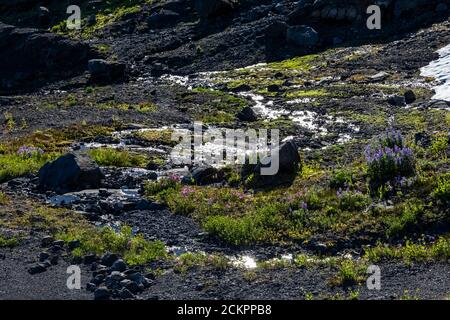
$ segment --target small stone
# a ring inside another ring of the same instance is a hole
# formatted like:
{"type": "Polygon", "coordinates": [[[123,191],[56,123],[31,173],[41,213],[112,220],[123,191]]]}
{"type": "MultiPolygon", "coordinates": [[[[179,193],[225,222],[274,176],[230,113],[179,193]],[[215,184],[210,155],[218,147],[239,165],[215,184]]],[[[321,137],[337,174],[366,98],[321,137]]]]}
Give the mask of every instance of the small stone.
{"type": "Polygon", "coordinates": [[[46,260],[50,257],[49,253],[45,252],[41,252],[39,255],[39,261],[42,262],[46,260]]]}
{"type": "Polygon", "coordinates": [[[108,300],[111,296],[111,292],[108,288],[104,287],[99,287],[101,288],[97,288],[94,292],[94,300],[108,300]]]}
{"type": "Polygon", "coordinates": [[[86,289],[87,290],[91,292],[94,292],[97,288],[96,284],[95,284],[91,282],[89,282],[88,284],[87,282],[86,289]]]}
{"type": "Polygon", "coordinates": [[[413,103],[416,99],[416,97],[415,93],[411,90],[408,90],[404,93],[405,101],[408,105],[409,104],[413,103]]]}
{"type": "Polygon", "coordinates": [[[115,261],[111,267],[111,270],[116,271],[122,272],[126,270],[127,269],[127,265],[125,263],[122,259],[118,259],[120,260],[115,261]]]}

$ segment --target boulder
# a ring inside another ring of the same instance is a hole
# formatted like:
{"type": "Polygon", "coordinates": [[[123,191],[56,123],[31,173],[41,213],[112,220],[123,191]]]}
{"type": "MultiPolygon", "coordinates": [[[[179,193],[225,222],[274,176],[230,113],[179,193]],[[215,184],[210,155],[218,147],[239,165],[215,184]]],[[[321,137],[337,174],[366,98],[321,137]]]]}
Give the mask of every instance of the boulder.
{"type": "Polygon", "coordinates": [[[202,18],[210,18],[226,14],[232,11],[236,7],[236,2],[231,0],[194,0],[194,6],[198,14],[202,18]]]}
{"type": "Polygon", "coordinates": [[[88,69],[91,76],[91,80],[97,82],[112,82],[123,78],[125,71],[125,65],[121,63],[108,61],[101,59],[93,59],[88,61],[88,69]]]}
{"type": "Polygon", "coordinates": [[[176,12],[169,10],[164,9],[159,12],[152,14],[148,19],[148,26],[153,29],[159,29],[172,26],[176,24],[180,19],[180,14],[176,12]]]}
{"type": "Polygon", "coordinates": [[[287,33],[286,38],[288,43],[301,47],[312,48],[317,46],[319,42],[319,34],[311,27],[303,25],[298,25],[296,26],[292,26],[287,29],[287,33]]]}
{"type": "Polygon", "coordinates": [[[38,171],[39,181],[39,186],[45,190],[51,190],[59,193],[63,193],[91,188],[99,188],[103,174],[98,166],[87,154],[81,153],[70,153],[60,157],[52,162],[46,164],[38,171]]]}

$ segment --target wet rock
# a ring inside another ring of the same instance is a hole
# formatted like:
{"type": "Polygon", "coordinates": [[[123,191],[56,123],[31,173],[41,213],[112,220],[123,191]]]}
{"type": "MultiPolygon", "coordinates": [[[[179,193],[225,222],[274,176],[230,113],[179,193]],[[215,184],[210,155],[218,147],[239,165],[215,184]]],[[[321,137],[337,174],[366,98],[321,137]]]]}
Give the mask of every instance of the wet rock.
{"type": "Polygon", "coordinates": [[[94,300],[109,300],[112,294],[112,293],[108,288],[104,287],[99,287],[101,288],[97,288],[94,292],[94,300]]]}
{"type": "Polygon", "coordinates": [[[194,0],[194,6],[199,16],[203,18],[211,18],[217,16],[224,15],[230,12],[235,8],[236,2],[231,0],[194,0]]]}
{"type": "Polygon", "coordinates": [[[101,264],[108,267],[111,267],[115,261],[116,262],[119,258],[118,255],[111,253],[105,253],[101,258],[101,264]]]}
{"type": "Polygon", "coordinates": [[[248,107],[245,107],[240,111],[237,113],[236,117],[240,120],[244,122],[253,122],[258,120],[258,118],[256,114],[252,108],[247,106],[248,107]]]}
{"type": "Polygon", "coordinates": [[[296,26],[292,26],[288,28],[286,38],[287,36],[287,42],[291,44],[296,46],[309,48],[316,47],[319,42],[319,34],[311,27],[303,25],[296,26]]]}
{"type": "Polygon", "coordinates": [[[127,265],[125,263],[122,259],[119,259],[112,264],[111,269],[113,271],[117,271],[122,272],[126,270],[127,269],[127,265]]]}
{"type": "Polygon", "coordinates": [[[103,175],[96,163],[86,154],[80,153],[70,153],[60,157],[54,161],[46,164],[40,169],[38,174],[39,178],[39,187],[45,190],[50,190],[61,193],[91,188],[96,188],[100,186],[103,175]]]}
{"type": "Polygon", "coordinates": [[[28,270],[28,272],[32,275],[44,272],[46,271],[47,267],[44,263],[38,263],[38,264],[31,266],[28,270]]]}
{"type": "Polygon", "coordinates": [[[407,104],[411,104],[412,103],[416,100],[416,96],[414,92],[411,90],[407,90],[404,94],[405,101],[407,104]]]}
{"type": "Polygon", "coordinates": [[[125,65],[121,63],[108,61],[101,59],[92,59],[88,61],[88,70],[91,76],[91,80],[94,82],[99,82],[103,83],[105,82],[109,82],[122,79],[124,77],[125,69],[125,65]]]}
{"type": "Polygon", "coordinates": [[[402,106],[406,105],[405,97],[403,96],[395,95],[390,97],[389,97],[387,101],[390,105],[397,106],[402,106]]]}

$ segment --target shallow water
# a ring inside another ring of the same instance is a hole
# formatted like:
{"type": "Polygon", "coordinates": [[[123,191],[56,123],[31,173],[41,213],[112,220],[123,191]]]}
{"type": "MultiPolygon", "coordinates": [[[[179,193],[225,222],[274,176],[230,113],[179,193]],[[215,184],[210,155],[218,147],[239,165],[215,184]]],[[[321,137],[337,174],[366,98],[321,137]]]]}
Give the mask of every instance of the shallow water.
{"type": "Polygon", "coordinates": [[[441,83],[432,89],[434,89],[436,93],[431,99],[450,101],[450,45],[449,45],[437,51],[441,57],[438,60],[432,61],[429,65],[422,68],[421,71],[421,75],[425,77],[433,77],[441,83]]]}

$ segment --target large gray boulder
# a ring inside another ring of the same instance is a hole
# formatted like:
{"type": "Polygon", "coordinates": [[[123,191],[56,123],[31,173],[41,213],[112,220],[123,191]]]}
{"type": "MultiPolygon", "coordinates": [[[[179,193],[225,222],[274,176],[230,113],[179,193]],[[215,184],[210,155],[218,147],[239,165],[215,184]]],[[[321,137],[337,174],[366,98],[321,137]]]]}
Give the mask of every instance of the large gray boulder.
{"type": "Polygon", "coordinates": [[[301,47],[312,48],[317,46],[319,42],[319,34],[311,27],[303,25],[298,25],[296,26],[292,26],[288,28],[287,33],[287,39],[288,43],[301,47]]]}
{"type": "Polygon", "coordinates": [[[194,6],[199,16],[203,18],[210,18],[224,14],[228,13],[234,9],[238,1],[230,0],[194,0],[194,6]]]}
{"type": "Polygon", "coordinates": [[[38,171],[39,181],[39,185],[41,189],[54,191],[58,193],[63,193],[92,188],[99,188],[103,177],[103,175],[97,164],[85,153],[70,153],[60,157],[52,162],[46,164],[38,171]]]}

